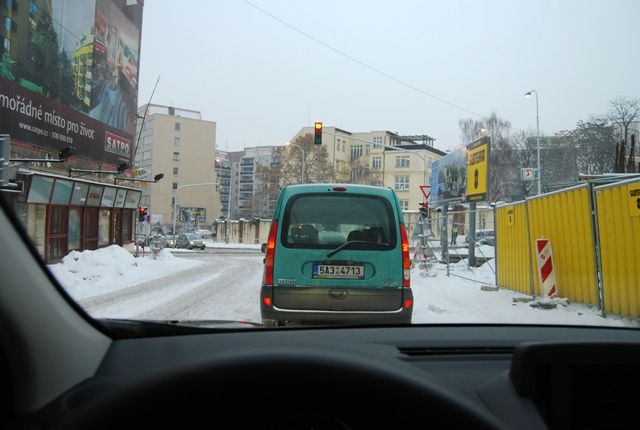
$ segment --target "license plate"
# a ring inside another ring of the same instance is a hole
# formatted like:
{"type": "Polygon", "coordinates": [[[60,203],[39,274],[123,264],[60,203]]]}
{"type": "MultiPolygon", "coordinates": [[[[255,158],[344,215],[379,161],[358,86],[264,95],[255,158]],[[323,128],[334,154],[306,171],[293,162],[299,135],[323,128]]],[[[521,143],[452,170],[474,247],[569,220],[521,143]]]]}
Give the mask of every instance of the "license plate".
{"type": "Polygon", "coordinates": [[[314,264],[312,277],[316,279],[364,279],[364,265],[336,265],[314,264]]]}

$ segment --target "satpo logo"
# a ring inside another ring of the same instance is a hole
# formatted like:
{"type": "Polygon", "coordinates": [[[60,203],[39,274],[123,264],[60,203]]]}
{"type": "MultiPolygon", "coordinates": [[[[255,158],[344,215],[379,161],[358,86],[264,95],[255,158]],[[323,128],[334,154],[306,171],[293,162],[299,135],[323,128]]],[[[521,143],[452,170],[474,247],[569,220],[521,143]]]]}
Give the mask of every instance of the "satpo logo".
{"type": "Polygon", "coordinates": [[[130,153],[131,144],[130,140],[117,135],[107,131],[105,131],[105,150],[108,152],[129,157],[130,153]]]}

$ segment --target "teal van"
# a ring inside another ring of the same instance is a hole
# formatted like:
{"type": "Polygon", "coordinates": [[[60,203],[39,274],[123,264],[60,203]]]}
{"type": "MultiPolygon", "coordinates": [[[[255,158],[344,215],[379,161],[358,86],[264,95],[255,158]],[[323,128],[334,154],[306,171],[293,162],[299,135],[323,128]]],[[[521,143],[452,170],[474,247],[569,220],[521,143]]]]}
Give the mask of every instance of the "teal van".
{"type": "Polygon", "coordinates": [[[368,325],[373,324],[411,324],[413,296],[410,286],[410,269],[409,244],[397,196],[391,188],[346,184],[304,184],[284,187],[278,199],[267,242],[263,247],[265,254],[263,279],[260,299],[262,320],[265,325],[283,325],[290,322],[368,325]]]}

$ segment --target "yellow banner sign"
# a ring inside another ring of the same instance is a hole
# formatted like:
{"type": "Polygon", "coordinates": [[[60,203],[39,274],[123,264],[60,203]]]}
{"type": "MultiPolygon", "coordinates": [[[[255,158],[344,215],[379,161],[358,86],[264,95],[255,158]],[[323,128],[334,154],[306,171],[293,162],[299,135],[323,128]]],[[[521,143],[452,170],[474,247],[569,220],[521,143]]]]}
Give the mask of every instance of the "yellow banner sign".
{"type": "Polygon", "coordinates": [[[466,193],[467,201],[479,201],[486,200],[487,196],[488,186],[489,145],[489,141],[482,143],[470,146],[467,153],[467,174],[466,193]]]}

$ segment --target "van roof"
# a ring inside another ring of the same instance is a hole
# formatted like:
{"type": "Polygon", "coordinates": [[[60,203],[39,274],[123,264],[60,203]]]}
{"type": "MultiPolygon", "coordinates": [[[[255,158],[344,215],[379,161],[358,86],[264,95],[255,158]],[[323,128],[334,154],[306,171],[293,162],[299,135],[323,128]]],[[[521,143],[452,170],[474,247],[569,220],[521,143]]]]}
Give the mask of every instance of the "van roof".
{"type": "Polygon", "coordinates": [[[291,197],[296,195],[310,193],[316,193],[335,192],[340,193],[344,192],[375,196],[382,196],[390,201],[398,217],[400,222],[404,222],[397,198],[392,188],[379,186],[355,184],[343,183],[318,183],[314,184],[306,184],[290,185],[283,187],[274,212],[274,218],[278,217],[285,201],[291,197]],[[334,191],[334,187],[343,187],[346,191],[334,191]]]}

